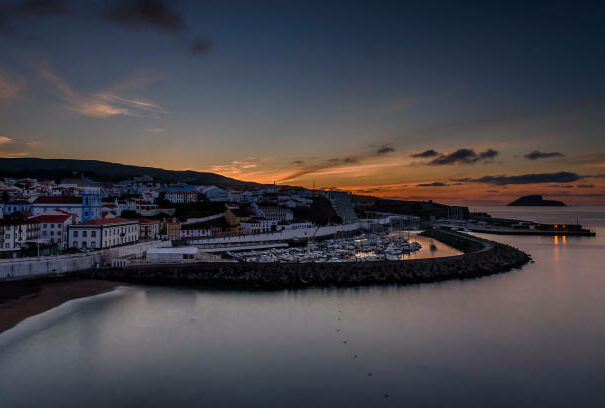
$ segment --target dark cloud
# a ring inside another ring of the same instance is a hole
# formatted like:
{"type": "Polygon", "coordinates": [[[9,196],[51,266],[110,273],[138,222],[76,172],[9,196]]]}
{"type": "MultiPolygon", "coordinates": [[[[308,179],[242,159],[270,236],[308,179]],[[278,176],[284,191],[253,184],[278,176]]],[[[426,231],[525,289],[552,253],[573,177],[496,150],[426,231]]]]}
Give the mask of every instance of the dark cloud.
{"type": "Polygon", "coordinates": [[[15,12],[25,15],[45,16],[52,15],[65,15],[69,13],[69,9],[66,3],[62,0],[29,0],[18,4],[15,8],[15,12]]]}
{"type": "Polygon", "coordinates": [[[362,162],[363,160],[382,156],[390,151],[381,151],[386,148],[391,149],[389,146],[383,146],[376,150],[367,151],[353,156],[348,156],[341,158],[332,158],[318,162],[310,163],[295,170],[286,177],[279,181],[286,181],[293,180],[306,175],[325,169],[346,165],[356,164],[362,162]]]}
{"type": "Polygon", "coordinates": [[[432,182],[434,183],[429,183],[417,184],[417,187],[443,187],[448,185],[442,182],[432,182]]]}
{"type": "Polygon", "coordinates": [[[581,184],[577,185],[577,188],[593,188],[596,186],[593,184],[581,184]]]}
{"type": "Polygon", "coordinates": [[[487,150],[478,154],[478,160],[488,160],[493,159],[498,155],[498,151],[495,150],[490,148],[490,149],[487,150]]]}
{"type": "Polygon", "coordinates": [[[198,38],[193,41],[191,45],[190,50],[193,55],[201,55],[206,53],[210,51],[212,44],[211,40],[206,38],[198,38]]]}
{"type": "Polygon", "coordinates": [[[487,192],[492,193],[497,193],[500,191],[498,190],[487,190],[487,192]]]}
{"type": "Polygon", "coordinates": [[[497,150],[489,149],[478,154],[472,149],[462,148],[448,154],[443,154],[426,164],[436,166],[444,165],[465,164],[472,164],[483,161],[488,161],[494,159],[498,154],[497,150]]]}
{"type": "Polygon", "coordinates": [[[66,15],[70,13],[70,10],[65,1],[61,0],[28,0],[15,3],[10,5],[0,6],[0,31],[8,33],[14,33],[15,31],[11,26],[15,21],[28,16],[40,17],[66,15]]]}
{"type": "Polygon", "coordinates": [[[163,0],[119,0],[113,2],[106,12],[104,17],[108,20],[112,22],[120,25],[136,27],[145,27],[157,29],[175,33],[186,31],[186,26],[183,17],[171,7],[175,2],[163,0]]]}
{"type": "Polygon", "coordinates": [[[391,153],[395,151],[396,150],[392,147],[385,145],[381,147],[375,153],[379,155],[391,153]]]}
{"type": "Polygon", "coordinates": [[[430,149],[423,152],[418,153],[410,155],[411,157],[416,158],[428,158],[435,157],[440,155],[440,153],[434,150],[430,149]]]}
{"type": "Polygon", "coordinates": [[[500,175],[498,176],[486,176],[479,178],[469,179],[469,178],[457,180],[459,181],[497,185],[522,184],[556,183],[571,183],[580,180],[582,177],[574,173],[566,172],[559,172],[557,173],[550,173],[528,174],[513,176],[500,175]]]}
{"type": "MultiPolygon", "coordinates": [[[[107,0],[99,7],[93,7],[94,13],[100,18],[110,23],[125,27],[141,29],[150,29],[175,35],[180,39],[189,43],[189,49],[192,55],[203,55],[211,49],[212,43],[208,38],[200,37],[192,39],[190,30],[186,23],[184,14],[174,7],[177,2],[170,0],[107,0]]],[[[69,15],[71,11],[66,0],[26,0],[7,6],[0,6],[0,30],[10,34],[15,32],[12,26],[13,22],[27,16],[43,17],[57,15],[69,15]]]]}
{"type": "Polygon", "coordinates": [[[545,152],[541,152],[537,150],[535,150],[523,156],[527,159],[532,160],[536,160],[545,158],[560,157],[564,156],[564,154],[559,152],[551,152],[547,153],[545,152]]]}
{"type": "MultiPolygon", "coordinates": [[[[173,34],[188,34],[190,30],[185,21],[185,16],[174,8],[175,1],[169,0],[113,0],[104,15],[105,19],[115,24],[127,27],[152,29],[173,34]]],[[[211,49],[212,43],[210,39],[201,37],[190,40],[189,49],[192,55],[202,55],[207,53],[211,49]]]]}

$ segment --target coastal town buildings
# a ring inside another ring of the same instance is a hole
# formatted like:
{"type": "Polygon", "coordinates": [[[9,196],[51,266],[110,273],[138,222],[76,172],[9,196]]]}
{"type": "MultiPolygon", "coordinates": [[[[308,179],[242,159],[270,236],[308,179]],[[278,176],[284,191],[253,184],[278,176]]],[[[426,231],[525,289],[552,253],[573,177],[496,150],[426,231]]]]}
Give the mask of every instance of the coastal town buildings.
{"type": "Polygon", "coordinates": [[[165,190],[165,199],[170,202],[174,204],[178,204],[193,203],[198,200],[198,190],[196,186],[186,186],[184,187],[170,187],[165,190]]]}
{"type": "Polygon", "coordinates": [[[23,213],[15,213],[0,219],[0,246],[3,251],[18,251],[30,245],[34,245],[39,243],[40,230],[40,226],[38,222],[27,218],[23,213]]]}
{"type": "Polygon", "coordinates": [[[224,218],[219,218],[210,220],[188,224],[181,224],[181,239],[191,239],[215,236],[224,236],[229,230],[229,225],[224,218]]]}
{"type": "Polygon", "coordinates": [[[84,222],[94,219],[101,218],[102,214],[101,190],[97,187],[87,187],[82,189],[80,196],[41,196],[35,199],[31,206],[31,211],[33,215],[38,215],[53,211],[60,210],[68,212],[75,215],[78,219],[84,222]]]}
{"type": "Polygon", "coordinates": [[[30,220],[38,223],[40,231],[39,236],[40,241],[46,244],[56,245],[62,248],[66,246],[67,238],[67,227],[73,224],[75,217],[68,213],[63,214],[57,213],[59,214],[46,214],[30,217],[30,220]]]}
{"type": "Polygon", "coordinates": [[[138,221],[114,217],[115,218],[94,219],[80,224],[68,226],[68,247],[80,249],[100,249],[109,248],[122,245],[135,243],[139,240],[140,230],[140,225],[138,221]]]}
{"type": "Polygon", "coordinates": [[[164,218],[162,221],[162,233],[167,236],[169,240],[181,240],[181,223],[175,216],[170,218],[164,218]]]}
{"type": "Polygon", "coordinates": [[[293,219],[293,213],[291,209],[287,208],[280,207],[279,205],[263,204],[259,204],[254,206],[255,210],[257,216],[272,221],[276,221],[276,223],[282,221],[289,221],[293,219]]]}
{"type": "Polygon", "coordinates": [[[140,240],[150,240],[159,239],[161,231],[161,221],[157,220],[143,218],[138,220],[140,227],[140,240]]]}

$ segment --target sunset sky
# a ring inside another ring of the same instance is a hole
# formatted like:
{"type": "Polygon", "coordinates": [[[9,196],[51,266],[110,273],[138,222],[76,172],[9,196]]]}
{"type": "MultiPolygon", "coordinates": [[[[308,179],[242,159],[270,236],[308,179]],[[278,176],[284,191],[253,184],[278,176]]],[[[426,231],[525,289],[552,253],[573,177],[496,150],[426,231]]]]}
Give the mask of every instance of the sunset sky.
{"type": "Polygon", "coordinates": [[[0,0],[0,156],[91,159],[156,167],[214,172],[243,180],[344,189],[363,194],[467,204],[505,203],[522,194],[537,193],[572,204],[605,204],[605,8],[597,2],[482,2],[316,1],[297,2],[279,1],[41,0],[17,1],[0,0]]]}

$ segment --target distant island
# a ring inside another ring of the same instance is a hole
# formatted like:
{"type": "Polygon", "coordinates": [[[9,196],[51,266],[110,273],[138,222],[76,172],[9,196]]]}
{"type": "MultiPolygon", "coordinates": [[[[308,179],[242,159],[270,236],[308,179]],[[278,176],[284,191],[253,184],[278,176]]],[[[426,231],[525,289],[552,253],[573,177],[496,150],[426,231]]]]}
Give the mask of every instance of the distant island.
{"type": "Polygon", "coordinates": [[[546,200],[540,195],[526,195],[528,196],[523,196],[516,200],[506,205],[509,206],[567,206],[563,202],[554,200],[546,200]]]}

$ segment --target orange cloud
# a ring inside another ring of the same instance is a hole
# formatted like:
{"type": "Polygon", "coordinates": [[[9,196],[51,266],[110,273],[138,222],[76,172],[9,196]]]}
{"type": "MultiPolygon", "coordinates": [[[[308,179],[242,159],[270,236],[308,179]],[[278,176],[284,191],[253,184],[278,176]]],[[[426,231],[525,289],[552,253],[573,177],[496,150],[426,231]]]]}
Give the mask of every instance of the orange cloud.
{"type": "Polygon", "coordinates": [[[119,115],[137,117],[156,117],[167,112],[162,107],[152,102],[133,98],[127,98],[116,94],[111,91],[101,92],[84,95],[77,92],[66,82],[50,71],[45,63],[37,67],[39,75],[49,83],[57,94],[66,104],[65,108],[70,111],[78,113],[87,116],[104,119],[119,115]]]}

